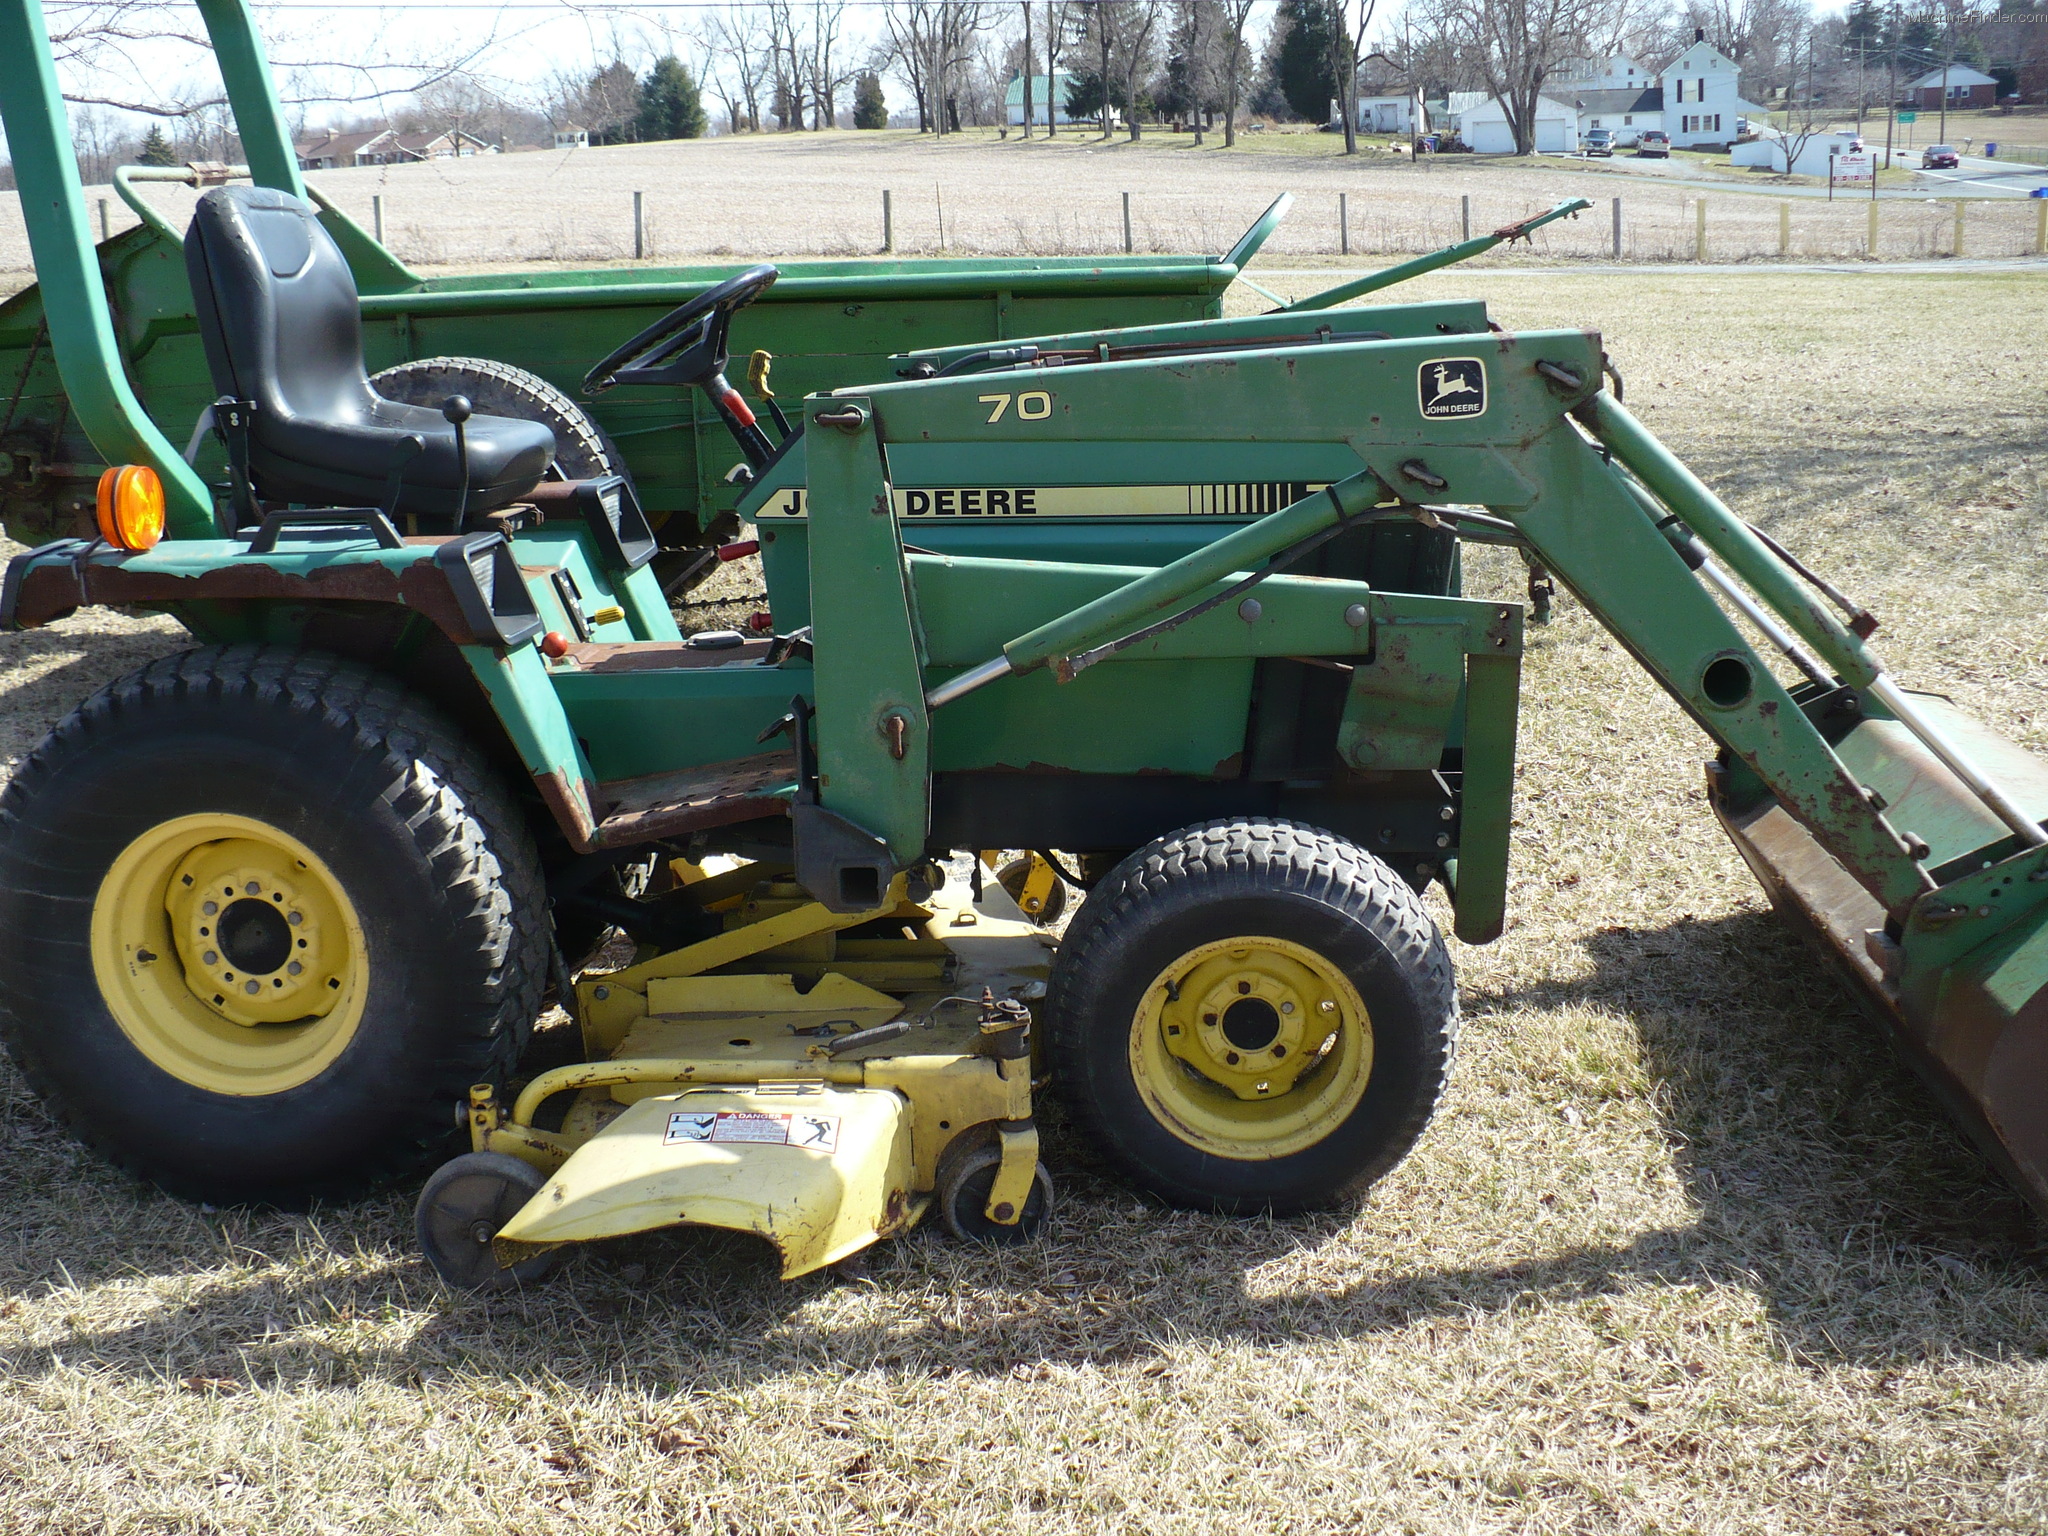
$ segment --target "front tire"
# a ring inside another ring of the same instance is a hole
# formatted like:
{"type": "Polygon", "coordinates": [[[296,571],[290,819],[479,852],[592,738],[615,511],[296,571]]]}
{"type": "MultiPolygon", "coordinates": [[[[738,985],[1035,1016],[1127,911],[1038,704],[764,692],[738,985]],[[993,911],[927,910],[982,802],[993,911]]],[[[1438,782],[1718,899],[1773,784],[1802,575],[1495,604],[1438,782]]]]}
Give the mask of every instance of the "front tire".
{"type": "Polygon", "coordinates": [[[1218,821],[1168,835],[1131,855],[1090,893],[1056,961],[1047,1000],[1048,1058],[1055,1086],[1100,1150],[1133,1183],[1172,1205],[1230,1213],[1323,1209],[1351,1202],[1404,1157],[1431,1118],[1451,1064],[1457,1025],[1455,990],[1446,945],[1416,894],[1376,857],[1328,832],[1282,820],[1218,821]]]}
{"type": "Polygon", "coordinates": [[[505,1080],[537,1012],[549,954],[539,862],[519,813],[473,750],[429,706],[367,668],[326,655],[238,645],[171,656],[111,685],[78,708],[24,762],[0,799],[0,1040],[72,1133],[125,1168],[181,1195],[210,1201],[295,1203],[348,1193],[408,1173],[449,1145],[452,1107],[473,1083],[505,1080]]]}

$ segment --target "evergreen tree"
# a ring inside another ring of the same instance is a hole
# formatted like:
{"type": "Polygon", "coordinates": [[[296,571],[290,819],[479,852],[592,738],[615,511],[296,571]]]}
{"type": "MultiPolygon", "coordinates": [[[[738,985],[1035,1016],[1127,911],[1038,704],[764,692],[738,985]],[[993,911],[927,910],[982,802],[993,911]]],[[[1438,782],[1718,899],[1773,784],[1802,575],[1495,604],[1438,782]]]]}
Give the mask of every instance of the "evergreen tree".
{"type": "Polygon", "coordinates": [[[631,68],[622,61],[615,60],[590,77],[574,110],[588,129],[592,145],[608,145],[629,142],[636,138],[642,85],[631,68]]]}
{"type": "Polygon", "coordinates": [[[173,166],[178,163],[173,147],[160,126],[152,124],[144,138],[138,155],[139,163],[149,166],[173,166]]]}
{"type": "MultiPolygon", "coordinates": [[[[1077,68],[1072,70],[1066,86],[1065,112],[1075,119],[1095,119],[1101,116],[1104,98],[1103,78],[1099,70],[1077,68]]],[[[1112,77],[1108,93],[1110,105],[1118,112],[1125,112],[1128,104],[1120,81],[1112,77]]]]}
{"type": "Polygon", "coordinates": [[[705,134],[708,120],[702,105],[699,87],[691,70],[672,54],[659,58],[641,87],[636,122],[639,140],[650,141],[697,138],[705,134]]]}
{"type": "Polygon", "coordinates": [[[869,70],[860,76],[856,85],[853,119],[855,128],[865,130],[885,129],[888,125],[888,110],[882,84],[877,73],[869,70]]]}
{"type": "Polygon", "coordinates": [[[1851,58],[1861,53],[1881,59],[1886,39],[1886,15],[1873,0],[1855,0],[1845,18],[1843,37],[1843,52],[1851,58]]]}
{"type": "Polygon", "coordinates": [[[1292,112],[1302,120],[1320,124],[1328,121],[1331,103],[1339,91],[1332,64],[1341,22],[1332,0],[1279,0],[1279,39],[1272,66],[1279,89],[1292,112]]]}

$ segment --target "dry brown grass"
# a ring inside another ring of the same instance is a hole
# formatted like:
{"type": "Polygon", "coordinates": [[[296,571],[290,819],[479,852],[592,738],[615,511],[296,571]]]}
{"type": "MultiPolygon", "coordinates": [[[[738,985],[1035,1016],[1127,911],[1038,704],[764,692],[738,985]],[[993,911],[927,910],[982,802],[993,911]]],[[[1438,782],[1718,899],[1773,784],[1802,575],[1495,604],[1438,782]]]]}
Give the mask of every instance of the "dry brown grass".
{"type": "MultiPolygon", "coordinates": [[[[1462,197],[1472,198],[1472,230],[1481,233],[1579,195],[1595,202],[1593,214],[1543,230],[1512,259],[1595,260],[1612,256],[1608,199],[1625,199],[1624,258],[1633,261],[1693,260],[1696,201],[1708,199],[1710,261],[1775,259],[1779,252],[1779,185],[1772,178],[1686,161],[1644,164],[1447,156],[1417,165],[1384,153],[1346,160],[1336,135],[1247,135],[1233,152],[1156,132],[1136,145],[1075,134],[1025,143],[976,132],[938,142],[908,132],[740,137],[317,172],[308,179],[367,229],[375,196],[383,197],[386,242],[405,261],[423,267],[523,262],[605,263],[632,259],[632,193],[644,192],[649,259],[869,256],[881,250],[881,192],[893,191],[897,250],[906,254],[1086,255],[1122,250],[1121,193],[1133,194],[1133,239],[1138,252],[1223,252],[1281,190],[1297,195],[1295,213],[1268,243],[1268,260],[1338,252],[1338,194],[1348,194],[1354,254],[1435,250],[1462,237],[1462,197]],[[1705,176],[1715,184],[1704,191],[1671,178],[1705,176]]],[[[1867,253],[1864,203],[1794,199],[1791,256],[1859,258],[1867,253]]],[[[1954,202],[1884,201],[1880,256],[1921,259],[1951,253],[1954,202]]],[[[1966,250],[1970,256],[2012,256],[2036,250],[2037,206],[2015,197],[1971,202],[1966,250]]],[[[26,279],[29,255],[16,196],[0,192],[0,270],[26,279]]],[[[150,187],[146,195],[182,230],[195,195],[177,187],[150,187]]],[[[113,198],[112,228],[132,227],[135,215],[113,198]]],[[[89,206],[111,194],[89,188],[89,206]]]]}
{"type": "MultiPolygon", "coordinates": [[[[1066,1198],[1045,1244],[1001,1257],[918,1236],[878,1249],[865,1276],[784,1284],[738,1242],[660,1238],[583,1256],[541,1294],[491,1303],[441,1294],[412,1254],[406,1193],[306,1218],[193,1209],[126,1182],[63,1139],[11,1075],[0,1077],[0,1529],[23,1532],[866,1531],[892,1525],[949,1532],[2036,1532],[2048,1523],[2048,1303],[2042,1227],[1979,1161],[1806,953],[1780,931],[1700,802],[1701,739],[1582,613],[1566,604],[1530,656],[1513,929],[1495,947],[1459,951],[1467,1034],[1448,1103],[1419,1150],[1355,1215],[1300,1222],[1225,1221],[1156,1211],[1100,1177],[1057,1124],[1051,1150],[1066,1198]]],[[[2024,342],[2048,321],[2039,283],[1983,277],[1602,279],[1504,281],[1489,291],[1505,324],[1599,324],[1648,419],[1714,484],[1849,584],[1889,621],[1881,640],[1908,682],[1943,687],[2016,736],[2048,749],[2042,405],[2024,342]]],[[[177,642],[160,624],[98,617],[3,641],[9,755],[91,684],[177,642]]]]}

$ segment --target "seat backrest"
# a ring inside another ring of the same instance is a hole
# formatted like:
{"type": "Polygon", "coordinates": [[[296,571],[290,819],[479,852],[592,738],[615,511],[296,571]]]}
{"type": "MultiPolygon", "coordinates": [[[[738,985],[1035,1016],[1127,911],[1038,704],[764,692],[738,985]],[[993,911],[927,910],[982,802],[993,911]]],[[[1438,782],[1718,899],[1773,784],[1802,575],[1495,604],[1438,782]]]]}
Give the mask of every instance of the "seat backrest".
{"type": "Polygon", "coordinates": [[[209,367],[217,392],[256,403],[260,414],[316,420],[356,420],[368,410],[374,397],[363,363],[359,298],[350,268],[308,202],[270,187],[234,186],[211,189],[200,198],[185,244],[186,263],[209,367]]]}

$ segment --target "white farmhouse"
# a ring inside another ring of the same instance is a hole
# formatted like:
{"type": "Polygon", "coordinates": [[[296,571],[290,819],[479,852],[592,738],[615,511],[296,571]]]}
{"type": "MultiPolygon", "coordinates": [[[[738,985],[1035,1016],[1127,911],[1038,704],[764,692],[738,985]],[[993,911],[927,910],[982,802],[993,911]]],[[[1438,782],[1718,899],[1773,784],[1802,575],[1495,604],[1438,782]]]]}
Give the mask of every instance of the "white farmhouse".
{"type": "MultiPolygon", "coordinates": [[[[1575,152],[1584,134],[1597,127],[1611,131],[1620,147],[1633,147],[1647,129],[1663,130],[1674,146],[1726,145],[1737,137],[1742,117],[1761,117],[1764,110],[1739,96],[1739,66],[1704,39],[1704,29],[1696,29],[1693,45],[1657,70],[1625,55],[1570,61],[1546,84],[1537,112],[1535,149],[1542,154],[1575,152]]],[[[1500,102],[1482,95],[1461,110],[1454,97],[1452,106],[1462,140],[1478,153],[1512,153],[1513,143],[1500,102]]]]}
{"type": "Polygon", "coordinates": [[[1761,117],[1764,109],[1742,99],[1739,93],[1739,69],[1733,61],[1704,40],[1704,30],[1699,29],[1692,46],[1664,67],[1659,80],[1663,94],[1664,129],[1674,146],[1685,147],[1700,144],[1727,144],[1737,136],[1737,117],[1761,117]]]}

